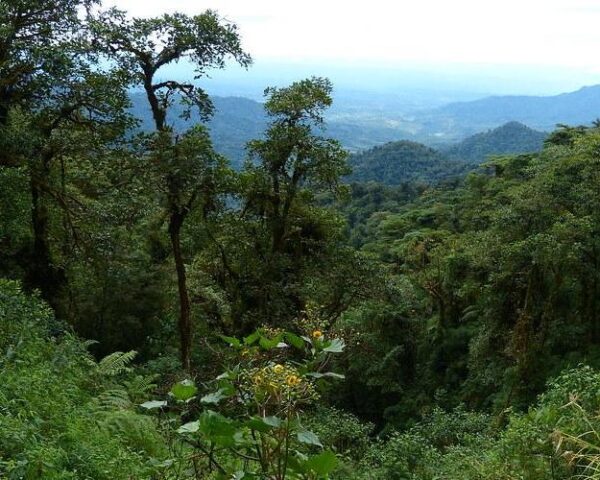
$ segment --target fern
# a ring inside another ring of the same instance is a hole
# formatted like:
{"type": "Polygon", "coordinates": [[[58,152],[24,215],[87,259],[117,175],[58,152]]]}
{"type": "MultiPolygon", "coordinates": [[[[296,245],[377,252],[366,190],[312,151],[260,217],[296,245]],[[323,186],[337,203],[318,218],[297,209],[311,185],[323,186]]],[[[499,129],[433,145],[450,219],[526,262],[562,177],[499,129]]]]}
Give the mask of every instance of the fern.
{"type": "Polygon", "coordinates": [[[129,366],[137,354],[137,352],[132,350],[128,352],[115,352],[103,358],[97,365],[98,374],[109,376],[114,376],[124,372],[128,372],[132,370],[130,366],[129,366]]]}
{"type": "Polygon", "coordinates": [[[136,452],[144,452],[151,457],[160,458],[169,455],[165,448],[164,441],[157,432],[155,423],[153,418],[125,410],[117,410],[119,411],[102,412],[98,418],[98,423],[101,429],[109,433],[110,436],[117,437],[128,445],[136,452]]]}
{"type": "Polygon", "coordinates": [[[157,386],[154,382],[159,376],[155,374],[151,375],[138,375],[128,380],[122,382],[128,393],[130,398],[134,401],[143,399],[147,397],[148,392],[154,390],[157,386]]]}
{"type": "Polygon", "coordinates": [[[99,395],[97,399],[99,407],[99,410],[105,411],[124,410],[130,409],[133,405],[130,399],[128,392],[123,388],[116,388],[110,389],[103,392],[99,395]]]}

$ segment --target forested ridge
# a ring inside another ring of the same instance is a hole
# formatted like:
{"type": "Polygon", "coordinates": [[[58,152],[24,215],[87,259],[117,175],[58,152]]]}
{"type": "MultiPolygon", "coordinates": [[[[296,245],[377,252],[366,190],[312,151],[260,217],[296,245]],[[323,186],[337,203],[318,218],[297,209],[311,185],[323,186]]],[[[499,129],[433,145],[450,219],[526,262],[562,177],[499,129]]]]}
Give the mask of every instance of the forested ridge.
{"type": "MultiPolygon", "coordinates": [[[[243,165],[214,148],[210,127],[216,105],[201,87],[207,73],[233,63],[253,68],[235,24],[213,11],[139,19],[91,0],[19,0],[0,3],[0,479],[375,479],[513,479],[550,480],[600,477],[600,180],[600,127],[560,125],[536,152],[542,133],[524,130],[532,148],[526,153],[489,156],[490,131],[448,157],[426,146],[405,141],[385,145],[351,158],[338,140],[329,137],[323,117],[332,103],[333,86],[327,78],[314,77],[265,90],[264,121],[246,147],[243,165]],[[185,81],[167,77],[168,66],[184,59],[195,64],[197,77],[185,81]],[[472,156],[486,150],[479,166],[472,156]]],[[[498,133],[507,149],[520,142],[514,123],[498,133]]],[[[243,128],[257,128],[251,117],[243,128]]]]}
{"type": "Polygon", "coordinates": [[[392,142],[354,155],[349,159],[352,167],[352,174],[348,177],[348,181],[363,182],[372,181],[389,185],[395,185],[410,182],[434,183],[463,175],[469,171],[470,165],[463,161],[451,160],[437,150],[418,143],[404,140],[405,141],[392,142]]]}
{"type": "Polygon", "coordinates": [[[473,135],[455,144],[442,146],[436,149],[419,143],[405,140],[387,143],[352,155],[349,160],[353,172],[346,179],[351,182],[376,182],[388,185],[396,185],[406,183],[418,183],[433,184],[455,180],[476,169],[490,157],[506,154],[539,153],[548,134],[536,131],[518,122],[510,122],[497,128],[473,135]]]}
{"type": "Polygon", "coordinates": [[[484,161],[491,155],[516,154],[537,152],[542,149],[543,143],[547,136],[546,133],[534,130],[521,123],[512,121],[496,128],[470,136],[463,140],[457,144],[449,146],[442,150],[448,157],[479,164],[484,161]]]}

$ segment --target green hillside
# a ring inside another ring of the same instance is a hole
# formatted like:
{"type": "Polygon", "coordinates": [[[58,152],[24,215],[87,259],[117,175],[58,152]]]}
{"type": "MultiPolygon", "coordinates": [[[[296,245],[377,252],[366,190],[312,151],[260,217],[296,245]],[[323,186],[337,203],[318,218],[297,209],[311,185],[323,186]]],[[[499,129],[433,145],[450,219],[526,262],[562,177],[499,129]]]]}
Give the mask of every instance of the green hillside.
{"type": "Polygon", "coordinates": [[[482,163],[489,155],[496,155],[526,153],[537,152],[542,149],[543,143],[547,136],[546,133],[534,130],[518,122],[509,122],[497,128],[473,135],[458,143],[442,150],[448,157],[473,163],[482,163]]]}
{"type": "Polygon", "coordinates": [[[438,151],[422,144],[404,140],[397,142],[391,142],[351,156],[349,161],[353,171],[347,180],[361,182],[374,181],[389,185],[396,185],[413,181],[419,181],[429,183],[443,180],[462,175],[469,170],[468,165],[463,162],[452,160],[438,151]]]}

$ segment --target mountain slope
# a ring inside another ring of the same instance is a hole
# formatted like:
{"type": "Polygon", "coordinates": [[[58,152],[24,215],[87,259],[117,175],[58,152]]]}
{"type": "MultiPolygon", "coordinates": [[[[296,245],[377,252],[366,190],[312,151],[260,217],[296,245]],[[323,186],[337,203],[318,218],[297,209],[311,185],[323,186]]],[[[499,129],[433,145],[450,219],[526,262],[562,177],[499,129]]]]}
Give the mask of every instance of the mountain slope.
{"type": "Polygon", "coordinates": [[[396,185],[412,181],[434,182],[461,175],[467,172],[470,168],[466,163],[449,159],[438,151],[419,143],[404,140],[396,142],[391,142],[351,156],[349,161],[354,171],[347,180],[361,182],[374,181],[389,185],[396,185]]]}
{"type": "Polygon", "coordinates": [[[497,128],[473,135],[458,143],[442,150],[448,157],[473,163],[482,163],[489,155],[512,154],[536,152],[541,150],[547,134],[543,132],[536,131],[518,122],[509,122],[497,128]]]}
{"type": "Polygon", "coordinates": [[[478,126],[478,129],[495,127],[506,122],[517,121],[542,130],[551,130],[559,123],[576,124],[588,124],[600,115],[600,85],[588,87],[584,87],[577,91],[553,96],[494,96],[467,102],[452,103],[429,112],[429,121],[440,125],[457,123],[464,127],[469,126],[478,126]]]}

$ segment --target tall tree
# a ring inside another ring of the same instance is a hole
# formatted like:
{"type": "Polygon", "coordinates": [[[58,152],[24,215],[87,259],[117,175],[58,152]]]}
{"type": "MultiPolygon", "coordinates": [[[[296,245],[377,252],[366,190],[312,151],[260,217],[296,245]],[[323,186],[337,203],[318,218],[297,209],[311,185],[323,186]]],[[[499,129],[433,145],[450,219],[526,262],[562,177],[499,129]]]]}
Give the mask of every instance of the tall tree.
{"type": "Polygon", "coordinates": [[[216,158],[205,129],[196,127],[179,138],[168,123],[168,112],[174,101],[178,100],[186,105],[183,116],[188,118],[193,107],[198,109],[202,118],[208,119],[214,108],[205,91],[191,83],[159,78],[162,68],[185,59],[195,67],[196,79],[203,77],[208,69],[223,68],[228,57],[243,66],[248,66],[252,60],[242,49],[236,25],[224,21],[214,12],[210,10],[193,17],[177,13],[149,19],[128,19],[122,11],[111,10],[101,15],[95,24],[98,44],[130,75],[130,84],[144,88],[154,122],[155,132],[154,140],[150,144],[150,158],[155,164],[160,179],[168,222],[168,230],[177,277],[180,310],[179,325],[182,366],[189,370],[192,339],[191,312],[184,259],[181,243],[181,231],[185,220],[196,204],[201,203],[211,183],[208,173],[216,158]]]}
{"type": "Polygon", "coordinates": [[[249,144],[250,155],[261,161],[256,171],[266,177],[268,191],[262,197],[262,208],[264,208],[271,233],[271,247],[273,252],[283,252],[291,224],[290,215],[292,208],[300,195],[308,189],[314,190],[325,187],[334,190],[338,189],[340,177],[350,172],[346,162],[347,153],[336,140],[325,138],[315,134],[314,129],[322,127],[324,110],[332,104],[332,85],[328,79],[320,78],[313,78],[294,83],[288,88],[270,88],[265,91],[268,98],[265,107],[267,114],[273,119],[264,140],[255,140],[249,144]]]}
{"type": "Polygon", "coordinates": [[[239,194],[240,201],[221,224],[213,240],[217,250],[207,262],[213,262],[213,278],[225,291],[232,308],[230,327],[237,333],[246,333],[262,323],[283,325],[299,315],[304,307],[308,285],[318,283],[316,270],[330,264],[331,258],[341,251],[335,243],[341,224],[336,215],[324,208],[320,208],[317,195],[327,193],[344,191],[340,179],[348,170],[345,151],[337,141],[320,135],[323,124],[323,113],[332,102],[332,85],[327,79],[313,78],[297,82],[285,88],[271,88],[266,90],[265,110],[272,120],[264,138],[250,142],[248,146],[250,157],[244,170],[240,175],[239,194]],[[220,262],[215,269],[214,261],[220,262]]]}
{"type": "Polygon", "coordinates": [[[33,235],[33,245],[29,268],[28,282],[41,290],[45,297],[60,315],[64,313],[61,307],[63,290],[67,281],[64,266],[55,260],[50,237],[51,224],[50,206],[56,207],[65,221],[68,230],[65,235],[76,236],[73,211],[80,210],[79,202],[67,193],[64,178],[65,164],[75,161],[81,155],[92,157],[99,151],[107,149],[109,144],[120,138],[131,123],[125,109],[128,102],[120,77],[105,71],[96,71],[96,61],[90,63],[83,52],[67,66],[61,77],[55,77],[54,88],[43,101],[38,102],[35,110],[25,114],[30,141],[22,143],[26,146],[25,161],[30,180],[31,206],[31,220],[33,235]]]}
{"type": "Polygon", "coordinates": [[[20,166],[25,169],[29,178],[31,205],[32,249],[26,265],[28,285],[39,288],[54,308],[60,309],[59,295],[66,281],[64,270],[53,258],[50,237],[50,204],[57,206],[68,218],[70,205],[61,188],[53,183],[53,171],[58,160],[62,161],[82,146],[82,138],[73,143],[73,138],[85,131],[106,141],[109,130],[117,135],[122,132],[126,123],[124,90],[120,78],[102,70],[97,57],[90,48],[85,11],[97,2],[90,0],[34,1],[19,0],[0,3],[0,147],[0,166],[20,166]]]}

